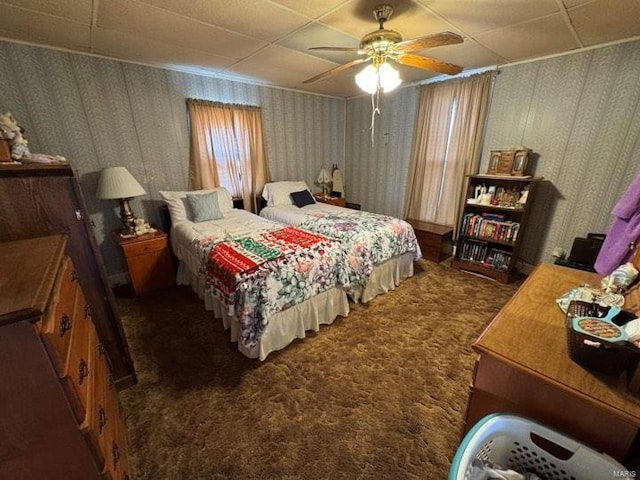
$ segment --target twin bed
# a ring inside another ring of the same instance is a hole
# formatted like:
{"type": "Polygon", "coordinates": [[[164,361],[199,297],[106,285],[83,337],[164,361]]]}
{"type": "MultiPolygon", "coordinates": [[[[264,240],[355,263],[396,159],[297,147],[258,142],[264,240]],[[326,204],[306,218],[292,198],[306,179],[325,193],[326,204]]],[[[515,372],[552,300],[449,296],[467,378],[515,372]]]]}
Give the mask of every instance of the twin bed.
{"type": "Polygon", "coordinates": [[[318,331],[321,324],[330,324],[339,316],[347,316],[349,312],[348,297],[355,302],[367,302],[380,293],[388,291],[413,274],[413,263],[421,254],[413,231],[407,223],[393,218],[321,204],[312,203],[301,208],[293,204],[298,192],[308,191],[302,195],[308,201],[311,196],[304,182],[278,182],[265,185],[264,195],[268,205],[258,216],[244,210],[234,209],[231,196],[225,188],[189,192],[160,192],[168,206],[171,218],[171,247],[179,261],[177,284],[190,286],[231,333],[231,339],[245,356],[264,360],[269,353],[283,348],[297,338],[304,338],[308,330],[318,331]]]}
{"type": "Polygon", "coordinates": [[[350,284],[347,290],[350,298],[355,302],[367,303],[379,294],[392,290],[405,279],[413,275],[413,262],[422,256],[413,228],[407,222],[393,217],[355,210],[322,203],[316,203],[311,194],[304,196],[301,201],[297,201],[297,193],[308,191],[307,183],[284,181],[266,184],[262,195],[267,204],[260,212],[261,217],[282,223],[296,226],[340,240],[347,256],[350,284]]]}

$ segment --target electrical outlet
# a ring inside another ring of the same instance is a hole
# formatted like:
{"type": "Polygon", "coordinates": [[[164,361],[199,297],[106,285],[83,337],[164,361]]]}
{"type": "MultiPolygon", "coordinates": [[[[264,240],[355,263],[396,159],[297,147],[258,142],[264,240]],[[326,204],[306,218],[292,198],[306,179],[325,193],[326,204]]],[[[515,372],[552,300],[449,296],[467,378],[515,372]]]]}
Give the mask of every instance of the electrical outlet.
{"type": "Polygon", "coordinates": [[[552,254],[552,256],[558,258],[563,258],[565,254],[565,250],[561,247],[557,246],[553,249],[552,254]]]}

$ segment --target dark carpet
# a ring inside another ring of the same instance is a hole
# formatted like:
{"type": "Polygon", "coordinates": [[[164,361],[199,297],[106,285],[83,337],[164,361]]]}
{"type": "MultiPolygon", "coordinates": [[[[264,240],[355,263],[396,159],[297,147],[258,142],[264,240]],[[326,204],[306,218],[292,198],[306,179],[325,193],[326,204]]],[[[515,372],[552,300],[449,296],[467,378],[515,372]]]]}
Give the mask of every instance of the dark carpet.
{"type": "Polygon", "coordinates": [[[118,304],[140,383],[120,393],[126,420],[133,479],[445,479],[461,435],[475,356],[470,346],[515,291],[516,285],[505,285],[421,259],[416,265],[416,275],[402,283],[395,291],[382,295],[365,305],[353,305],[350,314],[261,361],[246,359],[229,340],[229,334],[188,287],[177,287],[138,298],[118,298],[118,304]]]}

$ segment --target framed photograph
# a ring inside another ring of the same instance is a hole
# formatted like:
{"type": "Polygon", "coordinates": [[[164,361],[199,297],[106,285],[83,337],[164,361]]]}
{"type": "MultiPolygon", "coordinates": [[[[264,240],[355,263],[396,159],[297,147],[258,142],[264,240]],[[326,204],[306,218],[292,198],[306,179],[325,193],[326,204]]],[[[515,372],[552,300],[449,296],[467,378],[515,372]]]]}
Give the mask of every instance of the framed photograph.
{"type": "Polygon", "coordinates": [[[501,151],[500,159],[498,163],[498,168],[496,174],[499,175],[504,175],[508,176],[512,175],[513,165],[514,161],[515,153],[514,151],[501,151]]]}
{"type": "Polygon", "coordinates": [[[528,157],[529,150],[518,150],[515,151],[513,164],[511,172],[511,175],[516,176],[524,176],[526,168],[528,157]]]}
{"type": "Polygon", "coordinates": [[[489,166],[488,164],[487,174],[490,175],[496,175],[498,170],[498,168],[500,161],[502,151],[491,151],[490,153],[489,166]]]}

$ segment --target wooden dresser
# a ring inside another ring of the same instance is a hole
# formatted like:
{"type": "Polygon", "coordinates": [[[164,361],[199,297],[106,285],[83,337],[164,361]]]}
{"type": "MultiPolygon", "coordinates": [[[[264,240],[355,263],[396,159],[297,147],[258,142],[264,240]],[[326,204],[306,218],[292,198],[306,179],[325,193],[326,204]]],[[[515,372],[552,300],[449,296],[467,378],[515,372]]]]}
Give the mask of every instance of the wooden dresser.
{"type": "Polygon", "coordinates": [[[5,242],[65,233],[68,239],[65,252],[73,261],[81,285],[88,302],[91,306],[94,323],[112,363],[112,372],[118,389],[123,389],[136,383],[135,373],[113,294],[109,285],[103,259],[95,238],[80,186],[70,165],[0,164],[0,204],[2,208],[0,215],[0,242],[5,242]]]}
{"type": "Polygon", "coordinates": [[[112,479],[124,480],[129,478],[125,428],[116,389],[111,376],[111,361],[98,335],[72,260],[65,254],[66,236],[58,235],[4,243],[0,244],[0,421],[0,478],[16,480],[67,480],[112,479]]]}
{"type": "Polygon", "coordinates": [[[472,383],[466,418],[466,430],[470,429],[481,417],[494,412],[508,412],[525,415],[559,430],[623,462],[632,463],[640,438],[640,396],[629,392],[624,375],[616,379],[592,372],[573,362],[568,355],[564,319],[564,315],[556,303],[556,299],[573,288],[585,284],[598,286],[600,277],[596,274],[549,264],[540,264],[472,346],[479,355],[472,383]]]}

